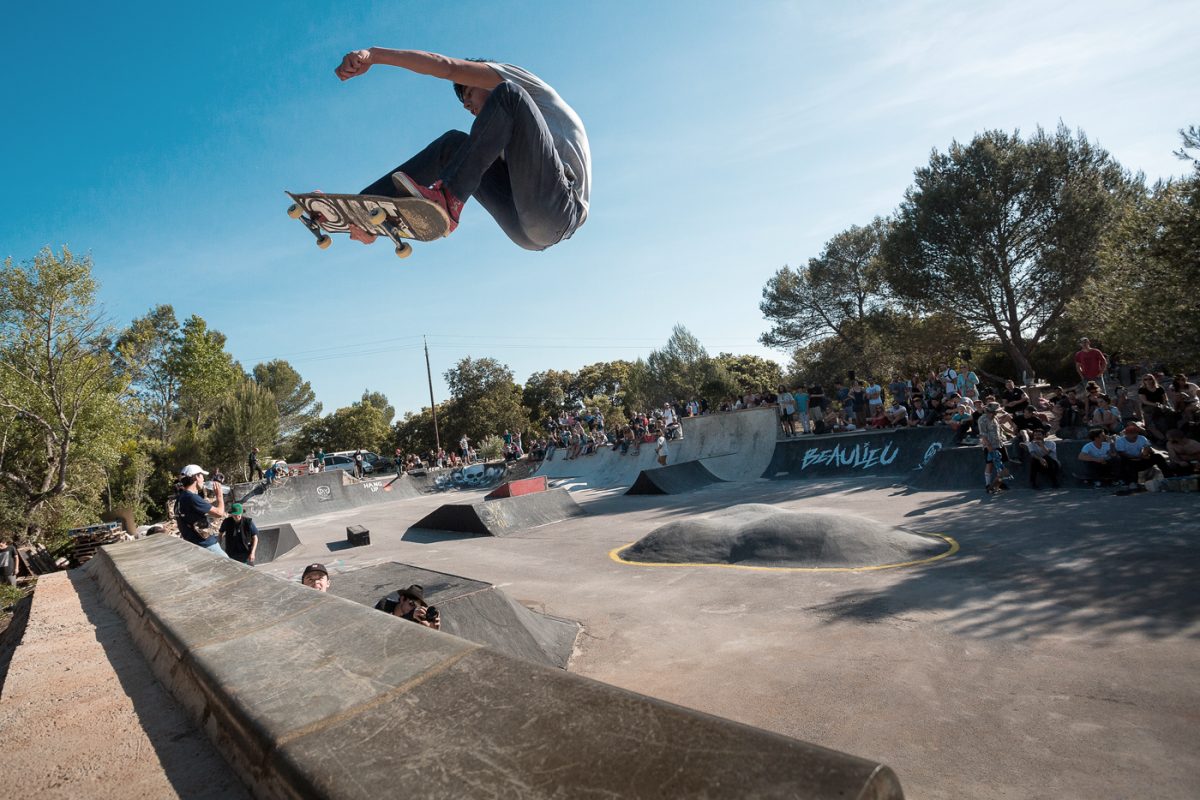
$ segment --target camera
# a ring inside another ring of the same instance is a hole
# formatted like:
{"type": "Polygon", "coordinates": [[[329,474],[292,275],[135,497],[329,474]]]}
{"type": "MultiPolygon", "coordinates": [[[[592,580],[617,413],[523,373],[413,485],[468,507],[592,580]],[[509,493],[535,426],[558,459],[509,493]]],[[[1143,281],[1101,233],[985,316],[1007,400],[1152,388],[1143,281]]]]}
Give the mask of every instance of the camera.
{"type": "Polygon", "coordinates": [[[439,609],[435,605],[430,605],[425,610],[425,620],[431,623],[437,621],[440,615],[439,609]]]}

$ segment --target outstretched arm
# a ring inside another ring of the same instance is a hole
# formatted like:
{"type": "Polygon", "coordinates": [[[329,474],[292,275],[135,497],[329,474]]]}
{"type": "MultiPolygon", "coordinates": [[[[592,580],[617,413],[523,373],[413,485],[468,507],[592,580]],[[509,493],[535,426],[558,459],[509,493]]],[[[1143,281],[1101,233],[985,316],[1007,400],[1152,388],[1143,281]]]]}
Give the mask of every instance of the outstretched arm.
{"type": "Polygon", "coordinates": [[[487,64],[459,59],[429,52],[410,50],[399,50],[374,47],[364,50],[357,50],[346,54],[335,72],[340,79],[346,80],[364,73],[372,66],[379,64],[398,67],[420,74],[433,76],[466,86],[491,89],[501,82],[500,76],[487,64]]]}

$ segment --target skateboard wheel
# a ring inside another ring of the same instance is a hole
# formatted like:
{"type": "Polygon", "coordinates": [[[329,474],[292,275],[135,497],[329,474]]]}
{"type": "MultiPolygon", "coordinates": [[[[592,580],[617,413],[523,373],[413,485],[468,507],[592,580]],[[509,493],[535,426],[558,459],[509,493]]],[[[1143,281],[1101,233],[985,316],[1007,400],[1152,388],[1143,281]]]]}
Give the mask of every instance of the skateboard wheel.
{"type": "Polygon", "coordinates": [[[288,207],[287,212],[288,216],[293,219],[298,219],[302,216],[303,210],[298,204],[293,204],[288,207]]]}
{"type": "Polygon", "coordinates": [[[387,217],[386,212],[381,208],[373,209],[368,216],[368,220],[372,226],[380,226],[386,221],[387,217]]]}
{"type": "Polygon", "coordinates": [[[396,255],[400,258],[406,258],[412,254],[412,246],[407,243],[400,243],[395,249],[396,255]]]}
{"type": "Polygon", "coordinates": [[[316,241],[317,247],[323,250],[328,248],[331,244],[332,240],[328,235],[322,235],[317,237],[316,241]]]}

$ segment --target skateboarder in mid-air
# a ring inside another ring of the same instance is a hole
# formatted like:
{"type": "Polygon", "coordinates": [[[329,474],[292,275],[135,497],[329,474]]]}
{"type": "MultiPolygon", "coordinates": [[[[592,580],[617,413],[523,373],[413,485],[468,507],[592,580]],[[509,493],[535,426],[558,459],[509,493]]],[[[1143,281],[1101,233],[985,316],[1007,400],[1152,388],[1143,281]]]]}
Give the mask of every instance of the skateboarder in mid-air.
{"type": "MultiPolygon", "coordinates": [[[[574,234],[587,218],[591,176],[588,138],[578,114],[546,83],[521,67],[497,62],[460,59],[419,51],[372,48],[348,53],[335,72],[343,81],[364,74],[374,65],[389,65],[451,81],[460,102],[475,118],[469,134],[456,130],[447,132],[397,168],[362,190],[361,194],[394,197],[414,196],[434,201],[447,214],[450,232],[454,230],[466,200],[475,198],[517,245],[530,250],[543,250],[574,234]]],[[[377,237],[353,227],[350,236],[369,245],[377,237]]]]}

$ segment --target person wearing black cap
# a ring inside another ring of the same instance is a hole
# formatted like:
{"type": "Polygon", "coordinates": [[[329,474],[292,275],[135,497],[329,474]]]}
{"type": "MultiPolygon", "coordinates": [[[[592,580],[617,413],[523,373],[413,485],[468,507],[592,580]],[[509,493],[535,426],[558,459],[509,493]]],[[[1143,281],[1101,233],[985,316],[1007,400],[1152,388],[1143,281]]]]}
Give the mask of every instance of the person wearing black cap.
{"type": "Polygon", "coordinates": [[[330,584],[329,574],[325,566],[320,563],[314,563],[307,566],[303,571],[301,581],[304,585],[322,592],[327,592],[330,584]]]}
{"type": "Polygon", "coordinates": [[[424,599],[422,586],[414,584],[392,593],[378,601],[375,608],[403,619],[417,623],[440,631],[440,615],[436,606],[429,606],[424,599]]]}
{"type": "Polygon", "coordinates": [[[257,528],[252,518],[244,515],[244,510],[241,503],[233,503],[230,507],[230,515],[221,524],[220,533],[223,538],[225,550],[229,557],[242,563],[254,565],[259,537],[257,528]]]}

